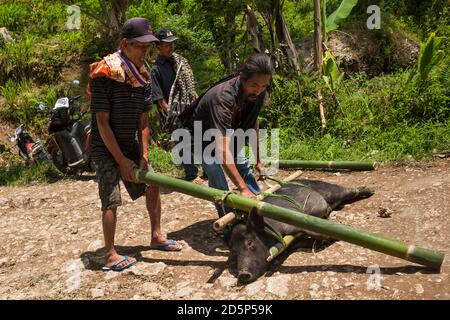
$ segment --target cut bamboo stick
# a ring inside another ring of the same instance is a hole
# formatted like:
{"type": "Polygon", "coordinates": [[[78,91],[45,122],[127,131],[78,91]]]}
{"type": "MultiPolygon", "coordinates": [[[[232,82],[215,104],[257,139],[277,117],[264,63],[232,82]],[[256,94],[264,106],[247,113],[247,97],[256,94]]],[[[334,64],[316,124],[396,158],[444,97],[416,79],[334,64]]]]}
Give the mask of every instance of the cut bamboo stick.
{"type": "Polygon", "coordinates": [[[269,163],[269,165],[272,164],[278,165],[279,168],[314,169],[337,169],[365,171],[376,170],[378,167],[378,163],[371,161],[323,161],[301,160],[280,160],[269,163]]]}

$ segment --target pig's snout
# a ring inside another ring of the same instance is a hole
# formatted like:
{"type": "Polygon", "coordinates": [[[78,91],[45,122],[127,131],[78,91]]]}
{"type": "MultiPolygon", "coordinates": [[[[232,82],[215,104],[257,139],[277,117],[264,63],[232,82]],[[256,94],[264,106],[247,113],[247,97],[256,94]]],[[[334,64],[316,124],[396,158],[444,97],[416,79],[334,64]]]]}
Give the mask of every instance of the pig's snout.
{"type": "Polygon", "coordinates": [[[252,274],[250,272],[246,271],[240,271],[238,275],[238,282],[242,283],[246,283],[250,282],[252,278],[252,274]]]}

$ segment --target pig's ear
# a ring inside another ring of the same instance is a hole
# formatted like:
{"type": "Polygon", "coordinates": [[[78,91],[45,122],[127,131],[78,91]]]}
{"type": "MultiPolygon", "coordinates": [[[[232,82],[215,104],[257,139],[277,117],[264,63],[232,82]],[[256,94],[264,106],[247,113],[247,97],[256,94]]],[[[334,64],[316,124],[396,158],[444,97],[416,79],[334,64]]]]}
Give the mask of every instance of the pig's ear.
{"type": "Polygon", "coordinates": [[[264,229],[264,218],[260,215],[258,213],[256,208],[252,208],[249,212],[246,227],[247,225],[247,232],[256,232],[263,231],[264,229]]]}

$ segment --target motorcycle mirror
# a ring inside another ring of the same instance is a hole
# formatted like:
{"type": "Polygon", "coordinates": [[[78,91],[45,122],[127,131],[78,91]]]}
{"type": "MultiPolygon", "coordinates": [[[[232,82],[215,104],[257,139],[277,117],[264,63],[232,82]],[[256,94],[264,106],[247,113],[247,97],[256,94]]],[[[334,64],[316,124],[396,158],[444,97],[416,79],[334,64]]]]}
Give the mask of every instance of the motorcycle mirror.
{"type": "Polygon", "coordinates": [[[40,111],[44,111],[47,107],[44,103],[40,102],[38,106],[38,107],[40,111]]]}

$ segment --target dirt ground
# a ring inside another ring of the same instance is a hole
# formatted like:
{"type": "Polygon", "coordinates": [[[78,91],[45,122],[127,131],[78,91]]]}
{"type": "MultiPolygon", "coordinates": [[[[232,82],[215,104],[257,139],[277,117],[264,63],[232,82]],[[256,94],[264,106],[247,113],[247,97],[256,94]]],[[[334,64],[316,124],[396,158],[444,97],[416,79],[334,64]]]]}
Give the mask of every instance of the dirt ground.
{"type": "MultiPolygon", "coordinates": [[[[132,255],[138,259],[138,264],[121,273],[105,273],[100,270],[103,265],[101,215],[96,182],[92,177],[84,176],[78,181],[61,181],[55,184],[0,188],[0,299],[276,299],[450,299],[449,268],[450,158],[415,167],[387,167],[371,172],[329,172],[305,171],[302,178],[316,178],[346,186],[367,186],[375,188],[376,192],[372,197],[346,206],[341,210],[332,213],[331,219],[347,225],[427,248],[444,252],[446,256],[440,274],[406,261],[343,242],[337,242],[321,250],[303,250],[280,256],[269,272],[257,281],[247,286],[237,286],[236,281],[227,268],[228,249],[214,233],[211,225],[217,215],[212,204],[178,193],[166,193],[162,195],[163,217],[163,230],[170,238],[180,240],[185,248],[179,253],[154,251],[148,249],[150,224],[146,213],[144,199],[134,202],[123,192],[124,205],[119,209],[119,214],[116,241],[120,253],[132,255]],[[379,218],[380,206],[392,214],[390,218],[379,218]]],[[[282,178],[290,172],[279,172],[282,178]]]]}

